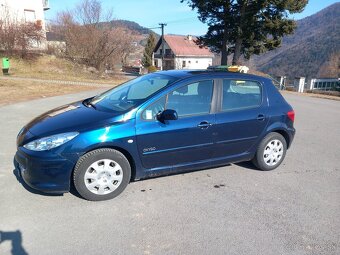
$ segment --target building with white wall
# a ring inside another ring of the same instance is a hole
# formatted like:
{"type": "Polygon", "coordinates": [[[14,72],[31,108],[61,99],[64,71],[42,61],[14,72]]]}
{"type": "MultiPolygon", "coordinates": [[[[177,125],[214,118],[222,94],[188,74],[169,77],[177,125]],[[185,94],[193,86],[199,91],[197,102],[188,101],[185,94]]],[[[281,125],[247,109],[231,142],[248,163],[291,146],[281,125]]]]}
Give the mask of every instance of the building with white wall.
{"type": "MultiPolygon", "coordinates": [[[[3,17],[9,16],[11,21],[16,22],[32,22],[45,33],[46,29],[45,15],[44,12],[49,9],[49,0],[0,0],[0,18],[5,18],[3,17]]],[[[45,47],[45,45],[41,43],[40,47],[45,47]]]]}
{"type": "MultiPolygon", "coordinates": [[[[205,47],[201,48],[194,42],[196,38],[192,36],[170,35],[164,35],[164,57],[163,70],[178,69],[205,69],[212,65],[214,55],[209,49],[205,47]]],[[[162,67],[162,42],[161,37],[154,50],[154,65],[158,68],[162,67]]]]}
{"type": "Polygon", "coordinates": [[[340,78],[319,78],[317,79],[312,79],[310,83],[310,90],[329,90],[340,89],[340,78]]]}

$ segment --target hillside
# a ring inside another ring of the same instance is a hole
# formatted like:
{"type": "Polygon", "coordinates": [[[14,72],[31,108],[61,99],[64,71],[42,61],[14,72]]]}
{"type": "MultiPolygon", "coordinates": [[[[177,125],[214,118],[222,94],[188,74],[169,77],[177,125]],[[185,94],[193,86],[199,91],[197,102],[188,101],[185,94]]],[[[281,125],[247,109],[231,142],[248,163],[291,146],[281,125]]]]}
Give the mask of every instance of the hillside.
{"type": "Polygon", "coordinates": [[[297,21],[297,28],[294,34],[283,39],[282,47],[274,51],[258,56],[253,57],[251,62],[255,68],[263,72],[273,75],[285,75],[291,77],[305,76],[309,78],[318,77],[332,77],[339,76],[340,52],[340,3],[336,3],[313,15],[297,21]]]}
{"type": "Polygon", "coordinates": [[[132,31],[138,34],[148,34],[152,32],[154,32],[153,31],[147,28],[141,26],[137,23],[132,21],[124,20],[114,20],[110,22],[112,26],[115,26],[127,28],[132,31]]]}

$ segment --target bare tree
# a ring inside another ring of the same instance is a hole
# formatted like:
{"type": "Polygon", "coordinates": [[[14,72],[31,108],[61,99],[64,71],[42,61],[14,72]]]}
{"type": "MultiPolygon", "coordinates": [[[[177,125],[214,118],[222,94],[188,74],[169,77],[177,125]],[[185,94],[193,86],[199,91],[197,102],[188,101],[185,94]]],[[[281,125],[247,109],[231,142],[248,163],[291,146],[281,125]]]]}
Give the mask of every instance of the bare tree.
{"type": "Polygon", "coordinates": [[[37,24],[33,22],[27,22],[19,19],[17,14],[10,11],[9,7],[7,5],[3,5],[1,9],[0,16],[0,50],[4,51],[6,55],[12,55],[18,52],[22,57],[26,56],[27,52],[39,44],[43,41],[45,37],[41,27],[37,24]]]}
{"type": "Polygon", "coordinates": [[[62,35],[64,36],[66,44],[66,56],[67,56],[77,61],[99,69],[103,69],[105,65],[114,63],[120,61],[131,49],[131,44],[134,37],[122,28],[114,27],[111,22],[113,19],[112,10],[104,11],[101,4],[98,0],[82,0],[75,9],[64,11],[58,14],[58,26],[62,35]]]}

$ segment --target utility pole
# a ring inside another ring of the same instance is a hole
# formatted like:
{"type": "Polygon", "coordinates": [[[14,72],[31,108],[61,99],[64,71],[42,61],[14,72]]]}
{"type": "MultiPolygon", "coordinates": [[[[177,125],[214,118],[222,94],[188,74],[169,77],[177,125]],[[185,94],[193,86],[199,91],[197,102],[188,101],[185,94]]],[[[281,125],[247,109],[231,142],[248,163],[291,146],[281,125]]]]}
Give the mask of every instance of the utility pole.
{"type": "Polygon", "coordinates": [[[164,23],[159,23],[160,27],[161,25],[162,34],[161,38],[162,40],[162,54],[161,59],[162,59],[161,63],[162,61],[161,66],[161,70],[163,70],[164,62],[164,56],[165,52],[164,45],[165,47],[164,42],[165,42],[164,37],[164,27],[168,24],[164,23]]]}
{"type": "Polygon", "coordinates": [[[159,23],[160,27],[153,27],[148,29],[157,29],[161,28],[162,33],[161,36],[162,51],[161,58],[161,70],[163,70],[164,58],[165,51],[164,46],[164,41],[165,43],[164,36],[164,27],[168,25],[165,23],[159,23]]]}

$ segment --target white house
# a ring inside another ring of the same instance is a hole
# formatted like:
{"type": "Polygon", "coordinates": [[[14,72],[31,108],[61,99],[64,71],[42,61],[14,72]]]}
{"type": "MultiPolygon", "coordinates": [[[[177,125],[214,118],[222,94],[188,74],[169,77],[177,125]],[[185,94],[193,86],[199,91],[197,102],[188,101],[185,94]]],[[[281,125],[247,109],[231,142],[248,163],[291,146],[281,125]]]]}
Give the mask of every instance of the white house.
{"type": "MultiPolygon", "coordinates": [[[[46,25],[44,11],[49,10],[49,0],[0,0],[0,17],[9,16],[11,21],[24,22],[31,22],[35,23],[37,27],[41,28],[44,31],[46,31],[46,25]]],[[[46,47],[43,43],[40,47],[46,47]]]]}
{"type": "MultiPolygon", "coordinates": [[[[212,65],[214,55],[209,49],[205,47],[201,48],[194,42],[196,38],[192,36],[170,35],[164,35],[164,57],[163,70],[176,69],[205,69],[212,65]]],[[[159,69],[162,65],[162,42],[161,37],[154,50],[154,65],[159,69]]]]}

